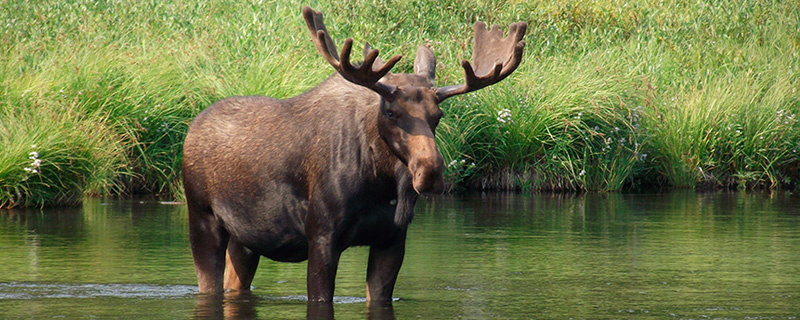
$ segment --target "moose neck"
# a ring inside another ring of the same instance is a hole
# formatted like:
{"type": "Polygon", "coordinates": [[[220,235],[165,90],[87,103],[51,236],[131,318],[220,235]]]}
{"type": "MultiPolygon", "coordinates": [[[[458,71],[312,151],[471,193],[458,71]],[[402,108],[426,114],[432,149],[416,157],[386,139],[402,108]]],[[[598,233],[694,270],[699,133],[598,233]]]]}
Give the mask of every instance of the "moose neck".
{"type": "Polygon", "coordinates": [[[413,208],[417,195],[412,186],[412,178],[408,166],[393,153],[379,133],[378,126],[381,115],[380,110],[381,97],[370,89],[351,83],[336,73],[318,86],[290,100],[294,108],[307,123],[313,123],[319,132],[328,132],[325,139],[319,140],[313,149],[326,154],[329,150],[330,164],[317,167],[317,170],[324,170],[311,175],[327,175],[336,172],[349,175],[362,175],[364,182],[371,182],[355,188],[367,188],[360,191],[367,193],[371,197],[385,198],[386,203],[390,203],[394,200],[397,206],[395,220],[396,225],[407,224],[413,215],[413,208]],[[361,164],[353,166],[352,159],[361,164]],[[360,168],[357,172],[349,171],[354,168],[360,168]]]}
{"type": "MultiPolygon", "coordinates": [[[[319,130],[326,131],[332,129],[340,131],[329,135],[329,147],[335,153],[352,152],[359,153],[360,162],[364,164],[363,169],[370,171],[364,174],[382,180],[399,178],[404,175],[409,175],[407,165],[400,160],[389,148],[379,133],[378,128],[382,98],[378,94],[367,88],[352,83],[341,77],[337,72],[314,88],[290,100],[298,113],[304,114],[310,123],[314,123],[318,126],[329,128],[319,130]],[[334,146],[355,143],[351,148],[332,148],[334,146]],[[348,141],[334,141],[343,138],[348,141]],[[325,117],[318,117],[323,113],[325,117]]],[[[331,154],[331,158],[348,156],[343,154],[331,154]]]]}
{"type": "Polygon", "coordinates": [[[380,104],[384,103],[383,98],[378,98],[379,95],[372,93],[376,98],[377,104],[371,104],[364,110],[365,118],[363,129],[366,134],[368,143],[368,151],[375,178],[394,184],[396,193],[393,198],[393,202],[396,206],[394,218],[394,223],[398,226],[406,226],[412,221],[414,214],[413,210],[418,196],[412,186],[412,176],[406,163],[402,162],[390,149],[386,142],[380,135],[378,129],[379,117],[381,117],[380,108],[380,104]]]}

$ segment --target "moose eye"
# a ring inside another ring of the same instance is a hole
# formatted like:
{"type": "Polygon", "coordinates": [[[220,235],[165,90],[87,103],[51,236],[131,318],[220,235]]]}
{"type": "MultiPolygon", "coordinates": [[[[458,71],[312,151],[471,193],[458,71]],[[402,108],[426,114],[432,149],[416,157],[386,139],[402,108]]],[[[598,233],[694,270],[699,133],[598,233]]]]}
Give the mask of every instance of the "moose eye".
{"type": "Polygon", "coordinates": [[[391,110],[387,110],[386,109],[385,114],[388,118],[393,119],[395,118],[395,112],[394,112],[391,110]]]}

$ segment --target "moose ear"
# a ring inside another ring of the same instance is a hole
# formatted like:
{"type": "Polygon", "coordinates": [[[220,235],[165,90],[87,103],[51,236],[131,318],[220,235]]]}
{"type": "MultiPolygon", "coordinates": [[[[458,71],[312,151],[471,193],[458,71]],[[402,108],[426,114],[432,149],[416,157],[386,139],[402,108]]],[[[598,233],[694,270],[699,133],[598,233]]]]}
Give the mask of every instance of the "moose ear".
{"type": "Polygon", "coordinates": [[[431,85],[434,85],[435,78],[436,60],[432,52],[429,48],[424,45],[419,45],[416,56],[414,66],[414,73],[420,76],[426,77],[429,81],[431,85]]]}

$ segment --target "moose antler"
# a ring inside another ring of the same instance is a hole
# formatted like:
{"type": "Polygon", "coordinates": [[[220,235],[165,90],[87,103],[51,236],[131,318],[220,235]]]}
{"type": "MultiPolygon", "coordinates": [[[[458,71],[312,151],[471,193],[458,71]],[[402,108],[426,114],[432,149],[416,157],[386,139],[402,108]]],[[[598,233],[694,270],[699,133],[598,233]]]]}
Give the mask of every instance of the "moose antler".
{"type": "Polygon", "coordinates": [[[508,37],[503,38],[503,33],[498,25],[492,26],[491,30],[487,31],[486,26],[483,22],[477,22],[474,27],[475,31],[474,39],[473,60],[475,68],[466,60],[461,61],[465,72],[466,84],[436,88],[437,97],[439,102],[453,96],[477,90],[496,83],[502,80],[512,73],[520,65],[525,42],[522,40],[526,32],[527,26],[526,22],[518,22],[510,25],[508,37]]]}
{"type": "Polygon", "coordinates": [[[353,41],[351,38],[346,39],[340,55],[337,54],[335,45],[328,32],[323,21],[323,17],[321,12],[315,11],[308,6],[304,6],[302,11],[305,22],[312,36],[313,41],[316,47],[321,54],[334,68],[340,75],[349,81],[368,88],[376,92],[388,100],[393,100],[397,88],[391,85],[379,82],[378,81],[389,72],[396,63],[401,59],[401,55],[396,55],[390,58],[387,62],[383,63],[378,58],[378,50],[366,48],[365,53],[365,59],[363,63],[354,65],[350,63],[350,57],[353,41]]]}

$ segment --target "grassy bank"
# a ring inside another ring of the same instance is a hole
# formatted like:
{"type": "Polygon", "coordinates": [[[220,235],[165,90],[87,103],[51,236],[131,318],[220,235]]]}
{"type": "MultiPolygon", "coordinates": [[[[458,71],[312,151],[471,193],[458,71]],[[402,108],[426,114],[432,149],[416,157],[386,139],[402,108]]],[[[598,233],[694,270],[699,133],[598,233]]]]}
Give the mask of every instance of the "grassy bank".
{"type": "MultiPolygon", "coordinates": [[[[405,54],[395,71],[410,72],[417,43],[427,43],[438,56],[438,85],[461,82],[460,59],[470,56],[472,25],[476,19],[505,25],[518,19],[529,22],[525,60],[515,74],[494,87],[449,100],[442,107],[447,114],[436,134],[448,166],[447,179],[454,188],[491,188],[537,190],[614,190],[649,186],[682,187],[794,187],[800,176],[800,52],[800,3],[789,1],[596,1],[411,1],[400,3],[357,1],[346,4],[309,4],[325,13],[329,30],[338,41],[351,36],[360,44],[367,40],[384,55],[405,54]]],[[[308,89],[333,72],[311,45],[300,14],[301,1],[232,2],[179,0],[158,2],[75,1],[4,1],[0,9],[0,207],[69,203],[86,194],[150,193],[180,197],[181,143],[190,119],[213,101],[231,95],[261,94],[285,99],[308,89]]]]}

